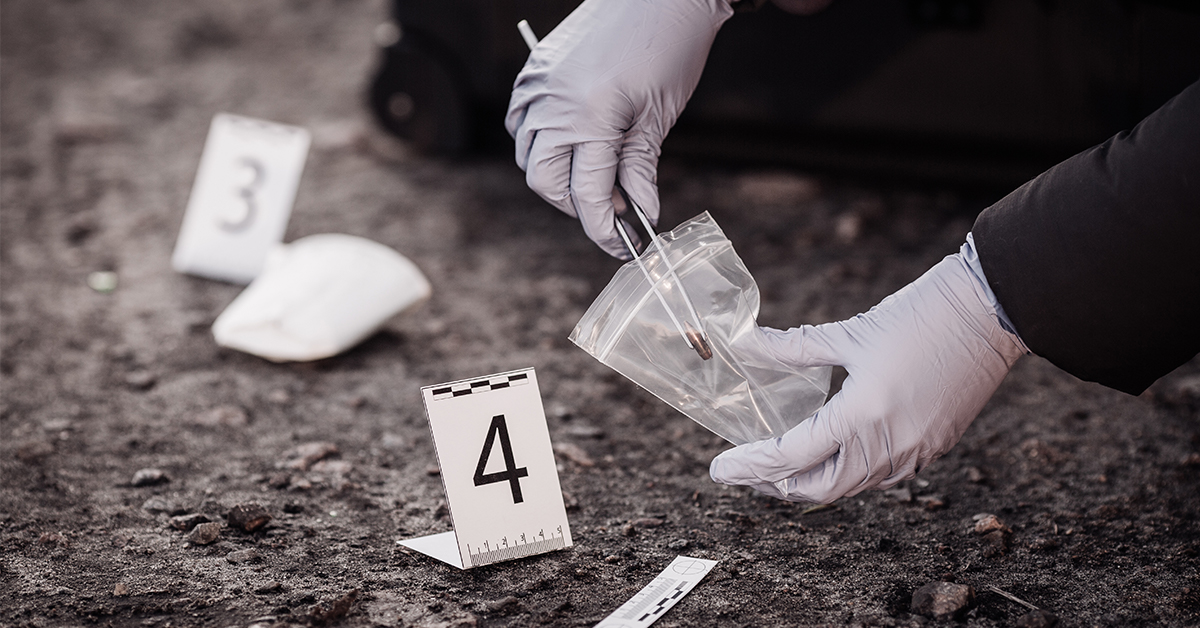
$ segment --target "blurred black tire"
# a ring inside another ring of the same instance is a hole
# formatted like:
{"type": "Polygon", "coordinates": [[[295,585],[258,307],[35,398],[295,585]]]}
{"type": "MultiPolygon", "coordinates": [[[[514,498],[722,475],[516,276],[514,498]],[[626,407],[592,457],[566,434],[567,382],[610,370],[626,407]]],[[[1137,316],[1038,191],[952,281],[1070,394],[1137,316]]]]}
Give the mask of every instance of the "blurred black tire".
{"type": "Polygon", "coordinates": [[[469,146],[472,133],[466,94],[452,61],[448,61],[433,45],[425,43],[419,33],[404,33],[397,42],[384,48],[380,65],[371,83],[369,97],[370,110],[386,130],[413,143],[421,152],[450,156],[462,154],[469,146]]]}

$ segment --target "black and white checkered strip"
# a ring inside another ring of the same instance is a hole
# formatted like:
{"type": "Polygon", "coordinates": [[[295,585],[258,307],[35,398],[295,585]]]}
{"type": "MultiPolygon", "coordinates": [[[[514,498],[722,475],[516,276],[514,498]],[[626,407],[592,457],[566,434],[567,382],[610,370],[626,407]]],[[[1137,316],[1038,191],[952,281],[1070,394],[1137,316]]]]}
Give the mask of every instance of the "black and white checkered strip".
{"type": "Polygon", "coordinates": [[[523,385],[530,382],[529,373],[523,372],[509,375],[497,376],[479,380],[454,384],[447,386],[433,389],[433,400],[435,401],[496,390],[523,385]]]}

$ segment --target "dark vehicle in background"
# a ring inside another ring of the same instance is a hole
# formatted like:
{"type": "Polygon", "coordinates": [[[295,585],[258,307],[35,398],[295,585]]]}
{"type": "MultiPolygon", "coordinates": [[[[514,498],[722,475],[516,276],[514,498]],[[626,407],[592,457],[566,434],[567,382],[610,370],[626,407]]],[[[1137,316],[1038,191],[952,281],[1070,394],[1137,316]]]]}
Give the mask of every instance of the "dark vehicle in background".
{"type": "MultiPolygon", "coordinates": [[[[736,14],[719,32],[697,91],[663,148],[667,154],[921,178],[1017,183],[1075,152],[1131,126],[1200,76],[1200,4],[1106,0],[838,0],[816,16],[792,16],[769,4],[756,12],[736,14]]],[[[391,23],[380,27],[381,61],[370,88],[370,107],[383,126],[429,152],[450,155],[512,147],[501,124],[513,81],[529,53],[514,25],[523,18],[543,37],[579,3],[575,1],[490,0],[394,1],[391,23]]]]}

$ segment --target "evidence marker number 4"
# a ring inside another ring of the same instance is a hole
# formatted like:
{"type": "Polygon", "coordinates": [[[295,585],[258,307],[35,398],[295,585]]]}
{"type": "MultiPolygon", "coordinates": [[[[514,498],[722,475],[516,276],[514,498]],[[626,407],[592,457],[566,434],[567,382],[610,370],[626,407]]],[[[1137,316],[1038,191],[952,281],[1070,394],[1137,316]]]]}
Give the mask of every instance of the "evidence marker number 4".
{"type": "Polygon", "coordinates": [[[534,370],[530,368],[421,388],[437,455],[453,527],[452,531],[398,542],[463,569],[548,552],[573,545],[547,426],[534,370]]]}

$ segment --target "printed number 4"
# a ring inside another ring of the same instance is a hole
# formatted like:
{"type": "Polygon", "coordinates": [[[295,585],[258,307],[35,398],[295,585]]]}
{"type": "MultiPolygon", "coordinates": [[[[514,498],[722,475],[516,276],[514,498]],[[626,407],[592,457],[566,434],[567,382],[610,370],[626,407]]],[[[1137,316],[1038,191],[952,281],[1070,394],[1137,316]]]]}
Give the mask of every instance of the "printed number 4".
{"type": "Polygon", "coordinates": [[[518,479],[529,475],[526,467],[516,468],[510,440],[504,415],[495,415],[490,424],[473,479],[476,487],[488,484],[506,481],[510,483],[514,503],[522,503],[523,499],[518,479]],[[499,435],[500,445],[505,465],[504,471],[487,474],[484,471],[490,456],[497,435],[499,435]]]}

